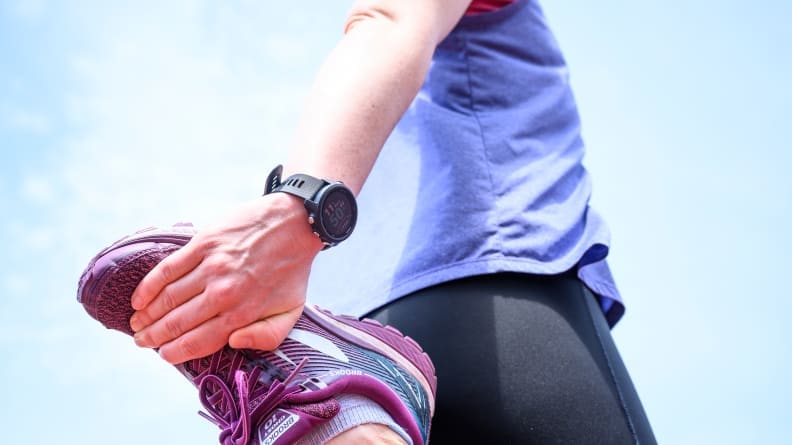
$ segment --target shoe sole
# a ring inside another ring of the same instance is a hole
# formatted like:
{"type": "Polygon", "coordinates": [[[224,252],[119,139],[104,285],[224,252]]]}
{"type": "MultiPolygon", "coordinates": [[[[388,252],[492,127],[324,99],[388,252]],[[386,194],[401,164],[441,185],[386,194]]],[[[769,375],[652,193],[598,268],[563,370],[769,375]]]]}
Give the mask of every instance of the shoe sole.
{"type": "Polygon", "coordinates": [[[195,233],[195,229],[190,225],[184,224],[165,229],[152,227],[141,230],[118,240],[97,254],[90,262],[79,279],[77,294],[77,300],[82,304],[89,315],[110,329],[117,329],[130,335],[135,335],[127,322],[134,311],[128,301],[124,302],[117,301],[116,295],[131,295],[145,274],[141,270],[148,271],[157,263],[187,243],[195,233]],[[148,259],[146,267],[129,268],[134,273],[125,275],[116,273],[130,263],[140,259],[144,259],[152,253],[159,251],[161,258],[148,259]],[[108,311],[108,318],[97,312],[105,307],[120,311],[117,313],[108,311]],[[125,316],[125,323],[116,323],[119,316],[125,316]],[[106,289],[109,284],[114,289],[106,289]],[[115,323],[107,323],[108,319],[115,323]]]}

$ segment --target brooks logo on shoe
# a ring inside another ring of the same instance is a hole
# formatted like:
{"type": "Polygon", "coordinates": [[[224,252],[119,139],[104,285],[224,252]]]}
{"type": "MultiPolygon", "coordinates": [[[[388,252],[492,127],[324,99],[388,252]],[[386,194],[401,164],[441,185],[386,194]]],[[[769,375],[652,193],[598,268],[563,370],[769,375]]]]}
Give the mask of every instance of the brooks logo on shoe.
{"type": "Polygon", "coordinates": [[[292,427],[297,424],[299,417],[282,409],[278,409],[273,413],[272,417],[262,424],[259,431],[259,437],[261,437],[260,445],[272,445],[292,427]]]}

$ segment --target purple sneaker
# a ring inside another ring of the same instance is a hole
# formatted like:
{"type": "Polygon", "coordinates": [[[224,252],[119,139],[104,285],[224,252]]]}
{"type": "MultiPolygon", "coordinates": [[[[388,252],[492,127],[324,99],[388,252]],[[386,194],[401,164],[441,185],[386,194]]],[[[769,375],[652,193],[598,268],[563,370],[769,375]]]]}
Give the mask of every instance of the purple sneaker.
{"type": "MultiPolygon", "coordinates": [[[[301,317],[284,342],[274,351],[236,350],[227,346],[213,355],[175,365],[199,390],[199,397],[208,414],[199,413],[221,428],[219,440],[222,445],[286,445],[305,439],[315,428],[342,414],[337,398],[361,395],[379,404],[417,445],[427,443],[434,406],[436,383],[434,366],[418,344],[395,329],[372,320],[334,315],[319,308],[306,306],[301,317]]],[[[150,228],[121,239],[99,253],[90,263],[80,278],[77,297],[90,315],[106,327],[132,335],[129,320],[134,311],[130,304],[131,295],[139,282],[157,263],[187,243],[196,232],[189,223],[166,228],[150,228]]]]}

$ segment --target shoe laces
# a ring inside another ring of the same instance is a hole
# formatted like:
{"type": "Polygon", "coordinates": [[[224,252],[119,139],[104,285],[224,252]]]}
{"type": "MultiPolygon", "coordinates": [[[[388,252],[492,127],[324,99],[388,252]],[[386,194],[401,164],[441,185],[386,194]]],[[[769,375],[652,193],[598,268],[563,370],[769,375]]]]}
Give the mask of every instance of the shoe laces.
{"type": "Polygon", "coordinates": [[[192,369],[205,368],[194,379],[198,386],[200,400],[207,412],[198,412],[201,416],[218,426],[221,430],[219,440],[222,445],[247,445],[251,438],[253,421],[259,419],[274,409],[290,395],[303,390],[299,385],[289,385],[307,362],[306,357],[281,381],[274,376],[284,374],[279,368],[271,369],[275,366],[263,361],[250,362],[242,352],[225,348],[211,356],[206,367],[206,358],[194,360],[191,364],[192,369]],[[242,369],[247,364],[248,369],[242,369]]]}

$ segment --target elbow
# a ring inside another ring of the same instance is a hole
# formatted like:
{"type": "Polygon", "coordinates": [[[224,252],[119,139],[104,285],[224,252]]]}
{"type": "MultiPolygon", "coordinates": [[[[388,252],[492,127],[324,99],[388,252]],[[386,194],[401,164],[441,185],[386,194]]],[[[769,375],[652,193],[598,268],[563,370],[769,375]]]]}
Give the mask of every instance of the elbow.
{"type": "Polygon", "coordinates": [[[348,33],[356,27],[363,23],[377,23],[384,22],[393,24],[397,23],[397,16],[394,10],[378,5],[372,4],[374,2],[358,2],[348,14],[344,27],[344,34],[348,33]]]}
{"type": "Polygon", "coordinates": [[[407,38],[425,42],[431,42],[435,45],[445,36],[437,22],[438,18],[432,8],[426,8],[422,10],[409,2],[394,1],[359,0],[348,14],[344,28],[344,34],[348,34],[358,27],[371,25],[383,29],[388,28],[407,38]]]}

